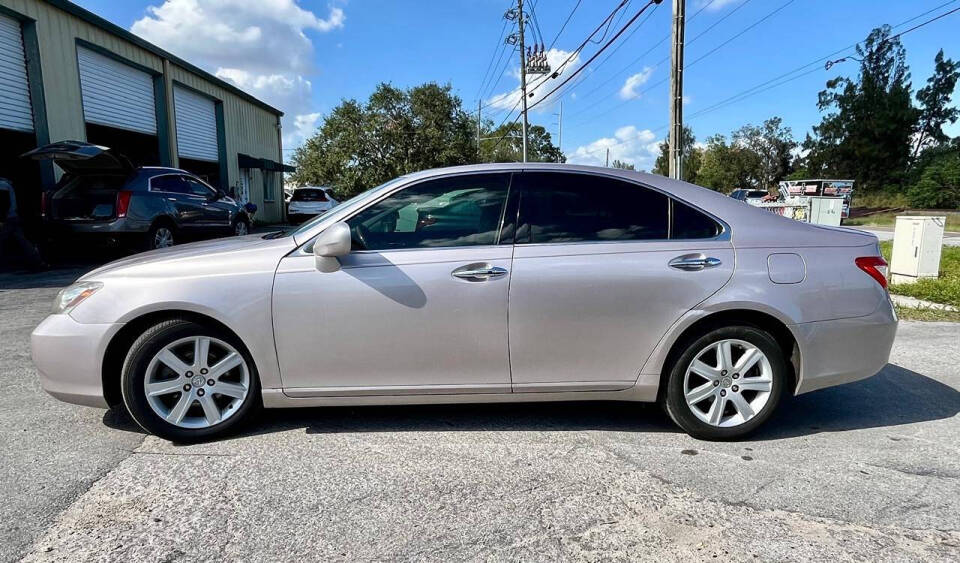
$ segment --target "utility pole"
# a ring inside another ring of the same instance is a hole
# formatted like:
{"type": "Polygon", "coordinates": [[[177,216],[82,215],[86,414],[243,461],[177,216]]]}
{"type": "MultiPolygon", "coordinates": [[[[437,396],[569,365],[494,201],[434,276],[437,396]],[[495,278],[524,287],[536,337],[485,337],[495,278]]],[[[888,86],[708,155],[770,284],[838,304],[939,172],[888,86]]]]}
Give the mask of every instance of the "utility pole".
{"type": "Polygon", "coordinates": [[[609,167],[610,165],[610,151],[609,146],[606,150],[606,167],[609,167]]]}
{"type": "Polygon", "coordinates": [[[562,119],[563,115],[562,108],[562,99],[559,103],[558,126],[558,150],[561,156],[558,159],[562,157],[562,119]]]}
{"type": "Polygon", "coordinates": [[[685,0],[673,0],[672,41],[671,54],[670,99],[669,162],[669,177],[676,179],[682,179],[683,130],[682,109],[683,87],[683,64],[685,20],[685,0]]]}
{"type": "Polygon", "coordinates": [[[522,162],[527,163],[527,130],[528,126],[527,113],[526,67],[526,62],[524,32],[524,23],[523,0],[517,0],[518,4],[518,20],[519,42],[521,85],[522,107],[522,162]]]}
{"type": "Polygon", "coordinates": [[[477,159],[479,162],[481,153],[480,151],[481,129],[481,111],[482,107],[481,104],[482,100],[478,99],[477,122],[477,137],[476,141],[477,159]]]}

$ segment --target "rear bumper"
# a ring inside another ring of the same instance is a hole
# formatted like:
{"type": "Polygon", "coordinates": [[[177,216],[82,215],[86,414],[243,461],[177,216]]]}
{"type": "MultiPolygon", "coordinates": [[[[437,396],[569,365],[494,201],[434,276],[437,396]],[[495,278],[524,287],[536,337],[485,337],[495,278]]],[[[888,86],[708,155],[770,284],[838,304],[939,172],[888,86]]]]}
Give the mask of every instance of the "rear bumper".
{"type": "Polygon", "coordinates": [[[797,324],[790,327],[797,340],[800,351],[800,370],[796,392],[798,394],[868,378],[876,374],[887,364],[899,322],[889,300],[872,314],[862,317],[797,324]]]}
{"type": "Polygon", "coordinates": [[[101,373],[101,364],[107,344],[112,336],[119,330],[122,324],[83,324],[64,314],[54,314],[44,319],[31,334],[32,359],[38,370],[42,387],[48,393],[59,400],[80,405],[107,408],[108,404],[104,397],[101,373]]]}

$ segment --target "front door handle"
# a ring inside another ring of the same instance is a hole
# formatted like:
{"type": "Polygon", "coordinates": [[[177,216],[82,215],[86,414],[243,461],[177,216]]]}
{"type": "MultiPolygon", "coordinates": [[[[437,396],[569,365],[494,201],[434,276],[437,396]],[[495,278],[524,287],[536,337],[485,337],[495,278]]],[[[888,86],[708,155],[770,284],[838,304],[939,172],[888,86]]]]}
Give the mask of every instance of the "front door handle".
{"type": "Polygon", "coordinates": [[[460,267],[452,271],[451,275],[457,278],[469,281],[485,281],[496,278],[502,277],[508,273],[506,269],[488,264],[484,263],[475,263],[460,267]]]}
{"type": "Polygon", "coordinates": [[[714,257],[709,257],[702,254],[687,254],[675,258],[669,261],[668,265],[673,268],[684,271],[699,271],[708,268],[712,268],[721,265],[721,261],[714,257]]]}

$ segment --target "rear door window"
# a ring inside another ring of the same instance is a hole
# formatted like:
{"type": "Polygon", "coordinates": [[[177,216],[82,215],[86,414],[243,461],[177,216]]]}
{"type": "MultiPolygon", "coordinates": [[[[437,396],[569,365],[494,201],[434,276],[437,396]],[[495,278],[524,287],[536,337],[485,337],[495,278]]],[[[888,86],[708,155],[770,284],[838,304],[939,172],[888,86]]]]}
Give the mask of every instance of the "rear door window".
{"type": "Polygon", "coordinates": [[[669,200],[666,195],[637,185],[610,178],[585,174],[545,172],[525,172],[519,176],[522,182],[519,225],[516,237],[517,244],[566,243],[601,241],[661,240],[668,237],[669,200]]]}
{"type": "Polygon", "coordinates": [[[170,193],[185,194],[189,193],[189,188],[181,175],[175,174],[168,174],[154,177],[150,181],[150,187],[151,191],[157,191],[170,193]]]}
{"type": "Polygon", "coordinates": [[[672,218],[671,239],[699,239],[712,238],[718,236],[722,230],[721,226],[714,220],[705,214],[682,202],[673,199],[672,218]]]}

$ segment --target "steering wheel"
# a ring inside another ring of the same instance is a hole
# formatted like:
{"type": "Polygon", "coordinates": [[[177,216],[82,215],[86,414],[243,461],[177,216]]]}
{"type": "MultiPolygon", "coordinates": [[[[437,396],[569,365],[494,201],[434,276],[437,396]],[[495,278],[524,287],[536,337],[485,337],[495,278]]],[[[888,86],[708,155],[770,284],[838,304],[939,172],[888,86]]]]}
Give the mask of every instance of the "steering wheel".
{"type": "Polygon", "coordinates": [[[358,223],[351,229],[352,235],[352,240],[355,246],[358,246],[360,250],[364,250],[368,248],[367,235],[369,232],[366,227],[359,223],[358,223]]]}

